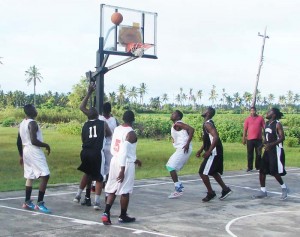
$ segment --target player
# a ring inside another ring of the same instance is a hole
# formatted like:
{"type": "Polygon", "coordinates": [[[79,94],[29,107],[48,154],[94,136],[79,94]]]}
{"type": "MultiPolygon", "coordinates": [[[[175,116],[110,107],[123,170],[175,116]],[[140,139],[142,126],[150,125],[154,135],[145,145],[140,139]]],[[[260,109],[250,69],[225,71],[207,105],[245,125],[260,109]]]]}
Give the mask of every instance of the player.
{"type": "MultiPolygon", "coordinates": [[[[106,136],[105,139],[104,146],[103,150],[104,154],[102,162],[103,166],[103,170],[102,173],[104,177],[104,180],[103,185],[107,181],[109,172],[110,163],[112,156],[110,149],[112,136],[106,136]]],[[[111,111],[111,105],[109,102],[105,102],[103,106],[103,115],[99,115],[99,119],[105,121],[108,125],[113,135],[114,130],[119,124],[116,118],[112,116],[111,111]]],[[[94,184],[93,182],[92,191],[93,191],[94,184]]]]}
{"type": "Polygon", "coordinates": [[[100,197],[102,189],[102,185],[103,177],[100,171],[102,163],[102,152],[104,141],[104,136],[111,136],[111,132],[106,122],[99,120],[99,115],[97,110],[93,106],[89,109],[86,108],[88,100],[95,89],[95,84],[90,84],[87,95],[84,98],[80,106],[81,111],[88,117],[88,121],[83,126],[81,135],[82,141],[81,162],[82,162],[78,169],[84,173],[77,193],[73,201],[75,202],[79,202],[81,198],[81,194],[85,186],[86,188],[86,193],[85,198],[81,205],[91,206],[91,201],[90,197],[92,180],[96,180],[95,202],[94,207],[95,210],[100,210],[100,197]]]}
{"type": "Polygon", "coordinates": [[[215,109],[209,106],[206,111],[201,115],[204,119],[203,130],[203,144],[199,150],[196,154],[197,157],[200,157],[201,153],[205,151],[202,157],[204,158],[199,170],[199,174],[201,178],[207,189],[207,196],[201,200],[204,202],[207,202],[216,197],[216,193],[213,190],[209,179],[209,175],[213,176],[217,183],[222,187],[222,191],[221,195],[219,199],[223,200],[227,197],[232,193],[231,189],[227,186],[226,186],[221,177],[223,173],[223,147],[216,128],[212,119],[215,114],[215,109]]]}
{"type": "Polygon", "coordinates": [[[267,193],[265,184],[266,182],[266,175],[269,174],[275,177],[281,186],[282,190],[282,194],[280,199],[283,200],[287,199],[288,195],[288,189],[281,176],[286,176],[285,163],[285,155],[283,147],[283,142],[285,139],[285,137],[282,125],[279,121],[283,115],[278,108],[272,108],[267,114],[266,118],[268,119],[265,128],[265,139],[264,148],[265,150],[262,159],[260,167],[259,180],[260,180],[261,190],[259,195],[255,195],[254,198],[263,198],[268,196],[267,193]]]}
{"type": "Polygon", "coordinates": [[[108,193],[105,210],[101,218],[104,225],[111,225],[110,214],[110,210],[114,202],[116,195],[120,195],[120,200],[121,212],[119,218],[119,222],[127,223],[136,221],[134,217],[128,217],[127,212],[129,201],[129,197],[133,190],[134,181],[135,173],[135,164],[141,167],[141,160],[136,159],[136,155],[137,137],[132,127],[132,125],[135,119],[133,111],[127,110],[123,115],[123,119],[124,123],[116,128],[113,135],[112,139],[111,152],[113,156],[111,161],[109,175],[107,183],[105,187],[105,192],[108,193]]]}
{"type": "Polygon", "coordinates": [[[194,128],[182,122],[183,115],[181,111],[177,110],[172,113],[172,114],[170,119],[173,121],[173,125],[171,129],[171,133],[173,145],[176,150],[174,154],[170,157],[166,165],[167,170],[169,171],[175,187],[175,191],[169,195],[169,199],[180,197],[183,193],[184,187],[178,178],[177,171],[181,170],[185,164],[188,160],[192,152],[192,145],[191,141],[193,137],[194,132],[194,128]]]}
{"type": "Polygon", "coordinates": [[[42,132],[39,126],[35,120],[38,114],[36,108],[32,104],[28,104],[24,106],[24,111],[26,116],[24,120],[20,123],[17,144],[20,156],[20,164],[24,166],[24,176],[26,179],[26,192],[25,201],[22,208],[33,210],[38,210],[44,213],[52,213],[45,205],[44,201],[43,201],[48,181],[50,177],[50,173],[44,152],[41,148],[45,147],[49,156],[50,152],[50,146],[46,143],[43,142],[42,132]],[[38,198],[36,205],[34,205],[31,198],[33,179],[40,179],[38,198]]]}

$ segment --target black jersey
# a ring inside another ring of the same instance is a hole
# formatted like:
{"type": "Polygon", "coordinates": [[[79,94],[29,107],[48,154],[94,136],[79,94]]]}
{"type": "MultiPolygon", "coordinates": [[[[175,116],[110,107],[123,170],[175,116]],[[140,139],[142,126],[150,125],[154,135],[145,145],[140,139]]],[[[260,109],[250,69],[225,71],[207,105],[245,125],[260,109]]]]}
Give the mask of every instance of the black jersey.
{"type": "Polygon", "coordinates": [[[92,149],[99,150],[99,151],[103,148],[104,132],[104,121],[102,121],[97,119],[95,120],[89,120],[86,122],[85,123],[82,129],[81,137],[82,139],[82,148],[85,149],[92,149]]]}
{"type": "MultiPolygon", "coordinates": [[[[270,123],[269,120],[266,124],[265,129],[265,139],[266,143],[270,143],[274,142],[278,140],[278,136],[276,127],[279,122],[278,120],[275,120],[270,123]]],[[[281,143],[279,144],[277,145],[282,148],[282,143],[281,143]]]]}
{"type": "MultiPolygon", "coordinates": [[[[203,123],[203,139],[204,149],[206,152],[209,148],[213,139],[211,135],[206,131],[205,126],[206,123],[210,123],[213,127],[215,127],[214,122],[211,120],[207,120],[207,121],[203,123]]],[[[216,154],[220,155],[223,154],[223,148],[221,140],[219,139],[214,150],[216,149],[216,154]]]]}

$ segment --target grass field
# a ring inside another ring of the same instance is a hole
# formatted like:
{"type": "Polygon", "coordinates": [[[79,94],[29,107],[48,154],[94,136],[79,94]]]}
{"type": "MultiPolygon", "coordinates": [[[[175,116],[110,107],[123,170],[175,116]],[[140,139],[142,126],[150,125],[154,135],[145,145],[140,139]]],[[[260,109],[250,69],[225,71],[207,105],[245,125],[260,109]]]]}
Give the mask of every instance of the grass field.
{"type": "MultiPolygon", "coordinates": [[[[79,156],[81,148],[81,143],[80,136],[68,135],[61,134],[55,130],[45,129],[43,131],[44,140],[51,146],[51,153],[47,158],[51,174],[49,185],[53,185],[65,183],[79,183],[82,173],[76,169],[80,165],[80,160],[79,156]]],[[[0,159],[1,163],[0,170],[0,191],[19,190],[24,188],[25,179],[23,177],[23,167],[19,165],[19,157],[16,145],[17,133],[17,128],[10,128],[0,127],[0,159]]],[[[168,159],[174,150],[170,141],[165,140],[139,139],[138,144],[137,156],[143,162],[143,166],[136,171],[136,178],[139,179],[169,176],[169,173],[165,170],[165,165],[168,159]]],[[[225,171],[246,169],[246,147],[239,143],[224,143],[224,165],[225,171]]],[[[195,153],[201,144],[197,143],[193,143],[193,153],[190,159],[179,175],[188,174],[197,174],[201,160],[195,157],[195,153]]],[[[286,166],[293,167],[300,167],[300,147],[295,147],[291,148],[285,147],[286,157],[286,166]]],[[[35,189],[38,182],[35,182],[35,189]]]]}

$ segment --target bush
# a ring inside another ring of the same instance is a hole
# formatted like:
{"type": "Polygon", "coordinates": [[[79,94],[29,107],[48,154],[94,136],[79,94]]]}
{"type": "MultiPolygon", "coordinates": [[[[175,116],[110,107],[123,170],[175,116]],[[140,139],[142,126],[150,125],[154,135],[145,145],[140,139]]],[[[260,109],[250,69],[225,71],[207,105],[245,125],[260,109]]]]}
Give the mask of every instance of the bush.
{"type": "Polygon", "coordinates": [[[287,146],[288,147],[296,147],[298,144],[298,139],[294,137],[289,137],[287,138],[286,138],[284,142],[287,146]]]}
{"type": "Polygon", "coordinates": [[[69,123],[62,123],[57,125],[57,130],[62,133],[65,134],[76,135],[80,135],[81,133],[82,127],[83,125],[76,121],[72,121],[69,123]]]}
{"type": "Polygon", "coordinates": [[[5,127],[10,127],[15,125],[16,123],[17,125],[15,118],[14,117],[10,117],[5,119],[2,121],[2,126],[5,127]]]}

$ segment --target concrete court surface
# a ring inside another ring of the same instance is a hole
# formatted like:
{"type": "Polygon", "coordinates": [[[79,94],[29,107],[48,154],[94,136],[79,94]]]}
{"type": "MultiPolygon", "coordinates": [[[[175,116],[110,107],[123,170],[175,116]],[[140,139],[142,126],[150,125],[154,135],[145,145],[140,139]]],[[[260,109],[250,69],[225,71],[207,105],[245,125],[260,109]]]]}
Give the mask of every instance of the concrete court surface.
{"type": "MultiPolygon", "coordinates": [[[[223,176],[224,182],[233,189],[233,194],[223,201],[216,198],[207,203],[202,203],[201,199],[206,195],[204,186],[198,175],[180,176],[185,188],[184,195],[176,199],[168,199],[168,196],[174,188],[170,178],[166,177],[154,179],[140,180],[135,182],[134,192],[131,196],[128,213],[137,218],[136,223],[118,224],[118,216],[120,212],[119,199],[118,196],[111,211],[112,226],[104,226],[101,222],[102,211],[96,211],[91,207],[82,206],[72,202],[77,190],[77,185],[49,187],[46,193],[45,200],[47,207],[52,210],[52,214],[43,214],[36,211],[23,210],[21,206],[24,199],[24,191],[4,192],[0,193],[0,236],[41,236],[45,237],[60,236],[120,236],[124,237],[131,236],[168,236],[172,237],[179,236],[239,236],[246,237],[262,236],[266,237],[273,236],[287,237],[292,236],[300,236],[300,168],[287,168],[288,174],[283,178],[290,189],[290,193],[288,199],[284,201],[279,200],[281,193],[280,187],[273,177],[267,175],[267,188],[269,197],[264,199],[253,199],[252,195],[259,191],[258,172],[247,173],[243,171],[225,172],[223,176]]],[[[214,189],[220,197],[220,187],[211,179],[214,189]]],[[[36,202],[38,190],[33,190],[33,198],[36,202]]],[[[104,199],[102,194],[101,200],[104,207],[104,199]]]]}

